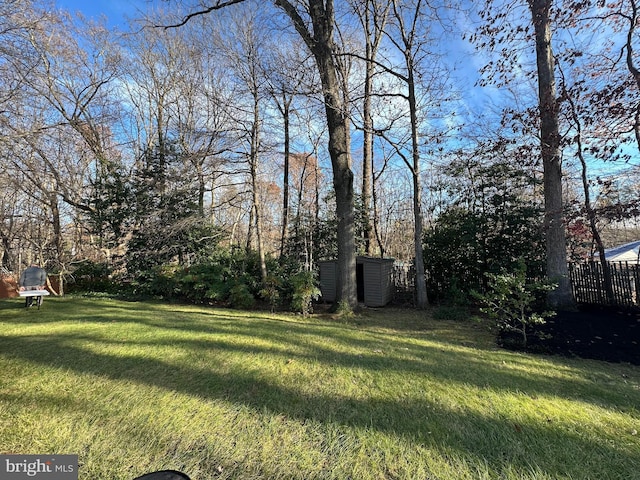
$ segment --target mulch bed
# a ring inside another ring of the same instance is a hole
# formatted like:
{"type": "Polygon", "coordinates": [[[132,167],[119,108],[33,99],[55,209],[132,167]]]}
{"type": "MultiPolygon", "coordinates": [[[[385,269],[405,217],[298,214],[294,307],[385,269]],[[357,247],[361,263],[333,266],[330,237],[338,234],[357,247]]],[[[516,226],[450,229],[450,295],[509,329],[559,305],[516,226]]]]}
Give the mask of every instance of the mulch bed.
{"type": "MultiPolygon", "coordinates": [[[[640,366],[640,311],[624,311],[608,308],[594,306],[592,307],[581,307],[577,312],[559,312],[555,317],[547,319],[545,324],[535,326],[528,335],[527,351],[533,353],[543,353],[556,354],[601,360],[612,362],[625,362],[640,366]]],[[[502,332],[498,338],[498,343],[505,348],[522,350],[521,335],[516,335],[512,332],[502,332]]]]}

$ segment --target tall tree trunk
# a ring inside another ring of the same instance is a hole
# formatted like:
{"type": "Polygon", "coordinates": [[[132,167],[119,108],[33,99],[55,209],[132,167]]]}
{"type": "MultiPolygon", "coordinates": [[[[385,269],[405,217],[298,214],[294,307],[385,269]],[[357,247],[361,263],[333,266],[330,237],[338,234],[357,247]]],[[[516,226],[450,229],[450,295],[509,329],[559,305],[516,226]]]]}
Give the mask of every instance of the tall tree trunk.
{"type": "Polygon", "coordinates": [[[259,101],[257,92],[254,92],[254,100],[253,123],[251,131],[250,164],[250,171],[252,187],[252,206],[256,237],[258,254],[260,263],[261,277],[263,284],[267,279],[267,271],[262,232],[261,209],[260,203],[257,164],[258,166],[260,124],[259,107],[259,101]]]}
{"type": "MultiPolygon", "coordinates": [[[[387,1],[384,7],[380,8],[376,0],[365,0],[363,7],[363,11],[359,13],[365,36],[365,69],[363,111],[363,154],[362,177],[362,204],[364,216],[363,235],[365,243],[365,250],[367,255],[373,255],[375,242],[377,237],[373,228],[376,221],[376,208],[374,191],[373,164],[374,154],[373,150],[374,126],[372,110],[373,77],[375,73],[375,61],[386,23],[391,3],[387,1]]],[[[383,256],[382,248],[379,248],[380,256],[383,256]]]]}
{"type": "Polygon", "coordinates": [[[196,163],[196,168],[198,184],[198,212],[201,218],[204,218],[205,214],[204,209],[206,189],[206,181],[205,177],[203,164],[204,160],[199,159],[196,163]]]}
{"type": "Polygon", "coordinates": [[[290,150],[290,121],[289,114],[290,100],[286,98],[286,95],[283,91],[283,100],[281,114],[282,112],[284,127],[284,156],[283,189],[282,223],[280,249],[280,258],[283,260],[288,230],[289,212],[289,172],[290,150]]]}
{"type": "MultiPolygon", "coordinates": [[[[374,70],[372,62],[367,62],[366,67],[363,106],[363,154],[362,177],[362,203],[364,224],[363,227],[363,235],[365,243],[365,251],[367,255],[372,255],[374,240],[371,218],[372,192],[373,148],[373,121],[371,113],[371,93],[373,85],[373,80],[372,76],[374,70]]],[[[370,58],[370,42],[367,40],[367,58],[370,58]]]]}
{"type": "Polygon", "coordinates": [[[53,192],[48,193],[49,199],[49,207],[51,211],[51,222],[53,230],[53,243],[56,255],[56,262],[58,267],[63,271],[64,262],[63,235],[61,223],[61,215],[59,206],[57,193],[53,192]]]}
{"type": "MultiPolygon", "coordinates": [[[[283,10],[291,20],[296,30],[314,57],[320,78],[324,98],[329,141],[328,149],[332,164],[333,180],[336,197],[336,213],[338,224],[337,238],[338,248],[337,283],[336,298],[337,302],[344,302],[352,308],[357,307],[355,230],[354,199],[354,177],[351,167],[347,107],[344,103],[346,96],[341,95],[341,83],[339,77],[339,67],[334,56],[334,43],[335,13],[333,0],[308,0],[304,2],[285,0],[273,0],[274,4],[283,10]],[[311,22],[311,31],[306,21],[307,16],[311,22]]],[[[183,25],[196,15],[207,13],[234,4],[241,3],[245,0],[237,0],[215,5],[204,10],[186,16],[178,26],[183,25]]]]}
{"type": "Polygon", "coordinates": [[[254,217],[255,211],[253,202],[253,198],[252,198],[250,207],[248,208],[249,218],[247,225],[247,233],[245,246],[245,250],[248,254],[252,248],[253,244],[253,239],[255,223],[254,217]]]}
{"type": "MultiPolygon", "coordinates": [[[[10,237],[0,230],[0,237],[2,241],[3,249],[0,265],[10,271],[12,271],[14,263],[13,258],[10,237]]],[[[13,219],[9,219],[10,221],[13,219]]]]}
{"type": "Polygon", "coordinates": [[[379,225],[380,218],[377,199],[376,180],[375,175],[372,181],[372,194],[373,216],[373,221],[374,239],[376,240],[380,257],[384,257],[385,253],[386,253],[384,245],[382,241],[379,225]]]}
{"type": "Polygon", "coordinates": [[[415,283],[416,291],[416,307],[423,309],[428,306],[425,271],[422,240],[423,230],[422,207],[422,191],[420,179],[420,157],[418,131],[417,108],[417,102],[415,94],[414,68],[411,62],[408,63],[408,84],[412,142],[412,156],[413,164],[412,168],[413,186],[414,235],[414,245],[416,277],[415,283]]]}
{"type": "Polygon", "coordinates": [[[545,205],[546,260],[547,277],[559,285],[548,294],[548,304],[555,309],[574,308],[574,302],[571,290],[566,253],[566,236],[563,211],[562,174],[560,152],[560,141],[554,68],[555,64],[552,52],[551,39],[550,10],[553,0],[528,0],[532,14],[535,34],[539,97],[541,148],[545,205]]]}
{"type": "Polygon", "coordinates": [[[341,86],[333,49],[334,42],[333,31],[335,25],[333,0],[308,0],[308,12],[313,28],[313,33],[309,31],[304,21],[292,3],[286,0],[274,0],[275,4],[284,10],[292,20],[296,29],[313,55],[318,69],[324,98],[329,140],[328,149],[332,165],[334,190],[336,195],[337,239],[338,254],[336,302],[345,303],[352,308],[357,307],[354,195],[354,177],[351,167],[350,150],[346,110],[340,90],[341,86]]]}
{"type": "Polygon", "coordinates": [[[354,203],[354,177],[351,168],[347,132],[348,128],[344,116],[334,107],[330,107],[332,94],[325,94],[328,127],[330,132],[329,149],[333,170],[333,184],[336,195],[337,241],[338,258],[337,267],[338,272],[337,285],[337,303],[344,302],[354,309],[357,305],[356,261],[354,203]]]}

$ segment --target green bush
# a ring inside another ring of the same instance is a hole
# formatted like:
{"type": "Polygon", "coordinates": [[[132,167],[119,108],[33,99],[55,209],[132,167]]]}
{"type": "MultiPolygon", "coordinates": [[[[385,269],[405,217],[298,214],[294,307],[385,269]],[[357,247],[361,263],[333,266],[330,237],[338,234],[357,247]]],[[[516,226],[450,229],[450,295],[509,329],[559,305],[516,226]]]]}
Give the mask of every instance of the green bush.
{"type": "Polygon", "coordinates": [[[151,279],[150,277],[148,286],[150,294],[160,297],[164,299],[171,300],[180,297],[180,291],[177,278],[180,270],[178,266],[172,265],[162,265],[153,269],[151,279]]]}
{"type": "Polygon", "coordinates": [[[481,306],[480,310],[497,323],[498,327],[503,330],[518,332],[521,336],[521,344],[524,349],[527,345],[527,328],[531,325],[544,323],[546,318],[552,316],[555,312],[543,310],[539,307],[544,303],[544,294],[556,286],[546,281],[527,281],[525,264],[521,262],[518,268],[512,272],[503,272],[499,274],[487,273],[488,286],[485,292],[472,291],[472,295],[480,302],[481,306]]]}
{"type": "Polygon", "coordinates": [[[320,298],[321,292],[317,285],[315,272],[301,271],[291,277],[292,293],[292,297],[291,306],[292,310],[301,313],[305,316],[313,312],[312,301],[320,298]]]}
{"type": "Polygon", "coordinates": [[[282,288],[282,279],[274,275],[269,275],[264,283],[263,287],[260,291],[260,297],[266,301],[270,305],[272,313],[278,305],[280,300],[280,291],[282,288]]]}
{"type": "Polygon", "coordinates": [[[256,292],[259,284],[259,269],[250,264],[254,263],[243,250],[231,251],[224,249],[219,249],[205,260],[189,266],[181,266],[176,264],[162,265],[145,270],[138,273],[132,283],[137,295],[160,297],[166,299],[184,301],[191,303],[224,303],[229,301],[232,287],[239,277],[245,283],[252,295],[256,292]],[[251,290],[253,284],[255,289],[251,290]]]}
{"type": "Polygon", "coordinates": [[[75,264],[71,272],[66,279],[65,289],[67,293],[116,293],[118,286],[111,278],[112,272],[111,267],[105,262],[94,262],[86,259],[85,261],[75,264]]]}
{"type": "Polygon", "coordinates": [[[239,249],[227,249],[219,248],[209,254],[207,258],[189,266],[181,266],[175,263],[154,266],[138,272],[128,283],[131,294],[136,297],[155,297],[198,304],[203,303],[227,304],[237,308],[252,308],[255,304],[256,298],[260,298],[267,302],[272,310],[287,304],[292,310],[308,315],[312,310],[312,302],[320,297],[320,293],[314,273],[302,271],[300,263],[294,257],[284,257],[277,261],[272,257],[267,258],[268,278],[263,283],[261,275],[260,260],[256,252],[239,249]]]}
{"type": "Polygon", "coordinates": [[[351,305],[345,300],[342,300],[338,302],[335,312],[340,319],[344,321],[349,321],[355,318],[355,313],[351,305]]]}
{"type": "Polygon", "coordinates": [[[423,240],[428,296],[431,301],[449,301],[448,296],[452,291],[459,290],[467,296],[471,290],[485,290],[487,283],[486,273],[497,274],[504,270],[513,271],[521,260],[525,261],[529,276],[534,277],[543,269],[545,255],[544,240],[541,234],[544,217],[543,205],[534,195],[539,181],[537,177],[531,175],[531,169],[513,160],[511,145],[499,138],[487,145],[479,145],[477,150],[466,152],[446,166],[440,186],[446,198],[451,199],[451,203],[443,206],[433,223],[425,228],[423,240]]]}
{"type": "Polygon", "coordinates": [[[185,268],[181,272],[178,281],[180,294],[183,299],[193,303],[224,302],[228,299],[231,287],[230,281],[232,276],[227,264],[223,262],[215,263],[204,263],[185,268]]]}
{"type": "Polygon", "coordinates": [[[251,293],[248,286],[244,283],[237,283],[231,288],[229,296],[229,303],[233,308],[242,309],[249,309],[253,307],[255,303],[255,298],[251,293]]]}

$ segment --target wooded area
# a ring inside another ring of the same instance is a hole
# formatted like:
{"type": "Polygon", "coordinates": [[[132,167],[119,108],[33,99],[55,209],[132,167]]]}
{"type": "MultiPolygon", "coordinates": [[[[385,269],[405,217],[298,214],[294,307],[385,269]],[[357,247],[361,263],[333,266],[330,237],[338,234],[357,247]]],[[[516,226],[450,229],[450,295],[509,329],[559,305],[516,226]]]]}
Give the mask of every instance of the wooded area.
{"type": "Polygon", "coordinates": [[[0,118],[2,267],[17,272],[35,260],[72,281],[88,277],[111,283],[169,289],[157,279],[189,282],[202,298],[220,299],[221,293],[201,284],[216,264],[227,269],[215,277],[229,292],[235,286],[271,302],[294,274],[317,271],[317,261],[338,258],[338,301],[356,305],[356,255],[390,257],[415,265],[416,306],[446,299],[484,284],[484,274],[512,268],[521,260],[533,274],[544,270],[559,286],[549,300],[556,307],[572,302],[567,260],[590,260],[596,251],[639,238],[640,67],[636,0],[611,1],[427,2],[417,0],[324,0],[256,2],[248,0],[156,2],[144,18],[133,19],[125,31],[72,15],[46,0],[0,0],[0,118]]]}

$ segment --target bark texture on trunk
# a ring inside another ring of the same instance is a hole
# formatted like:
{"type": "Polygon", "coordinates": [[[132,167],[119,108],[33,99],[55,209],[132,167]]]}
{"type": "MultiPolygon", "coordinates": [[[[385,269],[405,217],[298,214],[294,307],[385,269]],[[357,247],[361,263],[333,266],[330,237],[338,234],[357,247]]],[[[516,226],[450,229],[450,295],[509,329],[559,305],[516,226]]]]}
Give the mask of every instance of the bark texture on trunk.
{"type": "Polygon", "coordinates": [[[529,0],[535,32],[539,97],[541,147],[544,175],[544,182],[546,251],[547,257],[546,266],[548,278],[558,284],[557,288],[551,291],[548,296],[548,303],[553,308],[559,309],[574,308],[574,301],[571,290],[566,253],[566,236],[563,209],[562,177],[558,115],[554,69],[555,65],[551,43],[552,36],[551,32],[550,11],[552,0],[529,0]]]}
{"type": "Polygon", "coordinates": [[[354,177],[351,166],[347,109],[341,93],[341,84],[334,52],[333,28],[335,24],[333,0],[308,0],[308,14],[311,20],[312,33],[292,2],[285,0],[274,0],[275,4],[284,10],[293,22],[295,27],[314,57],[320,77],[324,100],[329,139],[328,149],[332,165],[333,181],[336,197],[337,235],[338,252],[336,301],[345,303],[353,308],[357,307],[355,228],[354,201],[354,177]]]}
{"type": "Polygon", "coordinates": [[[428,304],[423,248],[422,244],[423,228],[422,205],[422,192],[420,174],[421,170],[419,144],[418,124],[417,113],[417,103],[415,91],[415,85],[413,73],[413,65],[409,62],[408,66],[409,78],[408,86],[409,88],[409,100],[412,134],[412,154],[413,166],[412,170],[413,184],[414,238],[415,265],[416,275],[415,283],[416,293],[416,306],[421,309],[427,308],[428,304]]]}

